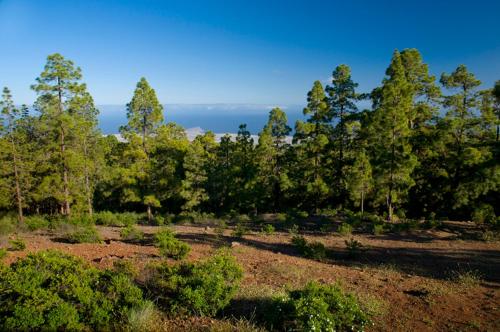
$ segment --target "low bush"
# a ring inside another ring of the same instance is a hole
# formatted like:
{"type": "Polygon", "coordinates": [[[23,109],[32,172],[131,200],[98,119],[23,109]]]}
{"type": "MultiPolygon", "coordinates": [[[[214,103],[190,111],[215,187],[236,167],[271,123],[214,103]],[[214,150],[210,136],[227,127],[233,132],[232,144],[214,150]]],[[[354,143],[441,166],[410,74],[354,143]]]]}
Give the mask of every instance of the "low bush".
{"type": "Polygon", "coordinates": [[[252,219],[246,214],[240,214],[235,218],[238,223],[246,223],[251,221],[252,219]]]}
{"type": "Polygon", "coordinates": [[[345,293],[338,285],[321,285],[312,281],[302,289],[289,292],[288,297],[278,300],[274,314],[274,320],[270,323],[279,329],[290,331],[363,331],[366,326],[370,323],[368,315],[362,309],[356,297],[352,294],[345,293]]]}
{"type": "Polygon", "coordinates": [[[227,224],[224,220],[220,220],[220,222],[216,225],[214,230],[215,234],[219,239],[223,237],[224,233],[227,228],[227,224]]]}
{"type": "Polygon", "coordinates": [[[17,219],[11,215],[7,215],[0,218],[0,236],[4,236],[8,235],[12,233],[16,230],[17,223],[17,219]]]}
{"type": "Polygon", "coordinates": [[[299,226],[297,224],[293,224],[288,230],[289,234],[293,236],[293,235],[297,235],[299,231],[299,226]]]}
{"type": "Polygon", "coordinates": [[[7,249],[5,248],[0,248],[0,260],[6,257],[7,255],[7,249]]]}
{"type": "Polygon", "coordinates": [[[218,251],[215,255],[204,261],[193,263],[186,262],[171,266],[164,264],[155,267],[148,284],[165,308],[173,313],[189,313],[204,316],[213,316],[219,311],[228,305],[238,289],[242,278],[242,269],[231,255],[226,251],[218,251]]]}
{"type": "Polygon", "coordinates": [[[188,244],[175,238],[174,233],[167,229],[164,229],[155,234],[154,241],[155,245],[159,248],[161,256],[178,260],[185,258],[189,252],[191,248],[188,244]]]}
{"type": "Polygon", "coordinates": [[[120,219],[119,221],[118,214],[108,211],[103,211],[95,213],[94,214],[94,218],[96,225],[113,226],[123,226],[123,224],[120,219]]]}
{"type": "Polygon", "coordinates": [[[83,215],[73,215],[70,217],[62,217],[64,222],[72,225],[81,226],[85,226],[94,225],[95,223],[93,218],[86,214],[81,214],[83,215]]]}
{"type": "Polygon", "coordinates": [[[500,232],[491,230],[485,230],[480,233],[480,239],[483,241],[487,242],[496,241],[500,239],[500,232]]]}
{"type": "Polygon", "coordinates": [[[101,243],[102,240],[95,226],[91,225],[85,226],[77,226],[73,227],[70,231],[65,234],[64,239],[70,243],[101,243]]]}
{"type": "Polygon", "coordinates": [[[442,222],[438,220],[432,219],[428,219],[430,220],[425,220],[421,227],[424,229],[434,229],[439,227],[442,226],[442,222]]]}
{"type": "Polygon", "coordinates": [[[494,224],[496,221],[496,217],[494,209],[491,205],[487,204],[481,204],[481,205],[477,207],[474,211],[471,216],[473,221],[478,224],[489,223],[494,224]]]}
{"type": "Polygon", "coordinates": [[[216,219],[215,215],[211,213],[195,212],[197,211],[187,212],[185,211],[178,215],[175,221],[178,223],[190,222],[191,223],[205,223],[211,220],[216,219]]]}
{"type": "Polygon", "coordinates": [[[347,235],[351,235],[353,230],[353,228],[350,224],[346,223],[342,223],[337,230],[339,234],[346,236],[347,235]]]}
{"type": "Polygon", "coordinates": [[[46,217],[39,215],[33,215],[31,216],[27,216],[24,218],[24,222],[27,227],[30,231],[34,231],[40,229],[45,229],[49,227],[49,222],[46,217]]]}
{"type": "Polygon", "coordinates": [[[240,238],[247,234],[248,234],[248,230],[246,226],[245,226],[241,223],[237,223],[237,224],[232,233],[232,236],[240,238]]]}
{"type": "Polygon", "coordinates": [[[10,246],[10,250],[15,251],[21,251],[27,248],[26,247],[25,241],[19,238],[16,238],[9,241],[10,246]]]}
{"type": "Polygon", "coordinates": [[[156,215],[153,220],[154,224],[154,225],[159,226],[163,226],[167,224],[168,224],[168,219],[167,219],[160,215],[156,215]]]}
{"type": "Polygon", "coordinates": [[[351,258],[355,258],[359,256],[363,247],[363,245],[358,241],[352,238],[349,240],[345,240],[346,250],[347,248],[348,256],[351,258]]]}
{"type": "Polygon", "coordinates": [[[261,229],[262,234],[271,235],[275,233],[275,227],[271,224],[265,224],[261,229]]]}
{"type": "Polygon", "coordinates": [[[119,227],[131,225],[139,223],[143,218],[144,220],[144,215],[132,212],[115,213],[108,211],[102,211],[94,214],[95,224],[107,226],[114,226],[119,227]]]}
{"type": "Polygon", "coordinates": [[[385,233],[385,229],[384,224],[380,224],[376,223],[377,224],[372,224],[372,231],[374,235],[381,235],[385,233]]]}
{"type": "Polygon", "coordinates": [[[42,251],[19,260],[0,272],[0,289],[7,290],[0,298],[0,329],[9,331],[44,330],[50,331],[61,330],[109,330],[120,329],[128,323],[127,318],[129,312],[133,309],[143,306],[142,292],[127,276],[109,271],[100,271],[85,263],[81,259],[56,251],[42,251]]]}
{"type": "Polygon", "coordinates": [[[480,285],[482,281],[482,276],[480,272],[476,270],[469,270],[465,269],[465,270],[452,271],[451,274],[450,279],[458,285],[463,289],[467,289],[476,287],[480,285]]]}
{"type": "Polygon", "coordinates": [[[304,237],[299,235],[292,236],[291,242],[297,249],[301,255],[307,258],[318,260],[322,260],[322,259],[326,258],[326,248],[322,243],[318,242],[308,242],[304,237]]]}
{"type": "Polygon", "coordinates": [[[125,259],[120,259],[113,262],[113,270],[114,272],[126,275],[132,279],[135,279],[139,274],[139,270],[137,266],[131,260],[125,259]]]}
{"type": "Polygon", "coordinates": [[[288,214],[282,213],[277,213],[275,216],[275,220],[278,222],[285,222],[289,219],[287,215],[288,214]]]}
{"type": "Polygon", "coordinates": [[[154,331],[161,331],[162,327],[159,325],[161,322],[160,315],[158,310],[152,302],[147,301],[141,306],[136,308],[132,308],[128,314],[128,326],[124,329],[122,328],[121,330],[133,332],[139,331],[143,332],[154,331]]]}
{"type": "Polygon", "coordinates": [[[125,241],[135,242],[139,242],[143,240],[144,238],[144,232],[139,229],[134,225],[129,225],[120,230],[120,235],[121,239],[125,241]]]}

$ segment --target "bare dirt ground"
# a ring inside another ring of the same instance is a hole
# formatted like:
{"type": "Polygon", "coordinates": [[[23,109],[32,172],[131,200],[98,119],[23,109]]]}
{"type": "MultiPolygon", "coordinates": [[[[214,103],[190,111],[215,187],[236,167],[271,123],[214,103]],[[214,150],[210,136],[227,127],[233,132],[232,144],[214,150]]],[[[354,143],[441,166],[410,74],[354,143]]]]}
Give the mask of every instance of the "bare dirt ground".
{"type": "MultiPolygon", "coordinates": [[[[328,249],[328,258],[322,262],[300,257],[294,247],[290,243],[291,235],[280,231],[272,235],[263,235],[255,232],[240,238],[232,238],[228,229],[223,237],[217,236],[213,229],[202,226],[177,225],[173,227],[179,238],[189,243],[193,247],[188,259],[195,260],[208,256],[222,245],[228,245],[244,269],[244,280],[239,294],[224,314],[250,319],[268,297],[282,292],[288,288],[300,287],[312,279],[327,283],[340,282],[345,289],[357,292],[361,300],[375,314],[371,331],[500,331],[500,242],[486,242],[474,240],[464,240],[455,229],[462,226],[450,223],[450,228],[442,230],[416,231],[399,234],[380,235],[360,234],[348,235],[311,233],[306,235],[307,240],[322,242],[328,249]],[[362,243],[363,247],[357,258],[348,258],[344,240],[352,238],[362,243]]],[[[25,240],[27,247],[24,251],[9,253],[3,262],[10,263],[28,253],[50,248],[57,249],[82,257],[101,268],[111,267],[116,259],[131,259],[140,268],[152,260],[160,259],[158,251],[151,243],[151,235],[160,228],[151,226],[137,226],[146,233],[146,240],[139,244],[127,243],[120,240],[120,227],[98,227],[104,240],[104,244],[70,244],[61,242],[51,233],[38,231],[19,235],[25,240]]],[[[190,318],[164,321],[165,330],[208,330],[217,323],[217,319],[190,318]]]]}

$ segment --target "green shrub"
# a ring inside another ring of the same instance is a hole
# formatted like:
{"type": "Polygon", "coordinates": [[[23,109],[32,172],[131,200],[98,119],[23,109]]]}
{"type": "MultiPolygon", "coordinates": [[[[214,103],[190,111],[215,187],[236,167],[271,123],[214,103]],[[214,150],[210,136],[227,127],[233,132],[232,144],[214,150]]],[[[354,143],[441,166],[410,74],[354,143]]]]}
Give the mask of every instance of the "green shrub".
{"type": "Polygon", "coordinates": [[[9,241],[10,246],[10,250],[15,251],[21,251],[27,248],[25,243],[22,239],[18,238],[17,238],[9,241]]]}
{"type": "Polygon", "coordinates": [[[349,240],[345,240],[345,243],[348,254],[350,258],[354,258],[358,257],[361,252],[363,245],[358,241],[352,238],[348,241],[349,240]]]}
{"type": "Polygon", "coordinates": [[[486,223],[490,223],[494,224],[496,221],[496,216],[494,210],[494,209],[491,205],[487,204],[481,204],[480,206],[476,208],[472,214],[472,220],[476,223],[481,224],[486,223]]]}
{"type": "Polygon", "coordinates": [[[277,301],[274,325],[284,330],[295,331],[363,331],[365,326],[369,324],[369,317],[361,308],[355,296],[351,294],[344,293],[342,289],[337,285],[321,285],[312,281],[302,289],[289,292],[288,298],[283,298],[279,301],[277,301]]]}
{"type": "Polygon", "coordinates": [[[0,248],[0,260],[6,257],[7,255],[7,249],[5,248],[0,248]]]}
{"type": "Polygon", "coordinates": [[[141,214],[133,212],[124,212],[118,214],[118,218],[120,221],[124,226],[136,224],[140,223],[145,220],[148,220],[145,216],[145,214],[141,214]]]}
{"type": "Polygon", "coordinates": [[[115,213],[108,211],[102,211],[100,212],[94,213],[95,224],[107,226],[112,226],[119,227],[133,225],[139,223],[143,219],[145,215],[132,212],[115,213]]]}
{"type": "Polygon", "coordinates": [[[100,212],[94,213],[94,216],[95,224],[99,225],[110,226],[123,226],[123,224],[119,218],[118,219],[119,214],[115,214],[109,211],[102,211],[100,212]]]}
{"type": "Polygon", "coordinates": [[[154,224],[157,226],[163,226],[167,224],[168,224],[168,220],[167,220],[163,217],[160,215],[158,215],[154,217],[154,224]]]}
{"type": "Polygon", "coordinates": [[[221,238],[224,234],[224,232],[227,228],[227,224],[224,220],[220,220],[220,221],[216,226],[214,230],[215,233],[218,238],[221,238]]]}
{"type": "Polygon", "coordinates": [[[275,233],[275,227],[271,224],[266,224],[262,227],[261,232],[267,235],[271,235],[275,233]]]}
{"type": "Polygon", "coordinates": [[[73,215],[70,217],[62,217],[66,223],[73,225],[80,226],[87,226],[94,225],[95,223],[93,218],[86,214],[85,215],[81,214],[83,215],[73,215]]]}
{"type": "Polygon", "coordinates": [[[338,229],[339,234],[346,236],[347,235],[351,235],[353,230],[352,226],[350,224],[346,223],[341,223],[338,229]]]}
{"type": "Polygon", "coordinates": [[[139,271],[137,267],[131,260],[125,259],[120,259],[113,262],[113,270],[117,273],[123,274],[128,276],[132,279],[134,279],[139,275],[139,271]]]}
{"type": "Polygon", "coordinates": [[[167,229],[164,229],[155,234],[154,241],[155,244],[159,249],[161,255],[168,258],[172,258],[178,260],[185,258],[189,252],[191,248],[188,244],[175,238],[174,233],[167,229]]]}
{"type": "Polygon", "coordinates": [[[241,238],[242,237],[248,233],[248,229],[241,223],[237,223],[237,224],[235,228],[232,233],[232,236],[235,237],[241,238]]]}
{"type": "Polygon", "coordinates": [[[132,225],[128,225],[120,231],[120,233],[121,239],[125,241],[138,242],[142,241],[144,238],[144,232],[137,228],[136,226],[132,225]]]}
{"type": "Polygon", "coordinates": [[[292,236],[291,242],[297,249],[301,255],[307,258],[319,260],[325,259],[326,255],[326,248],[322,243],[318,242],[313,242],[309,243],[304,237],[299,235],[292,236]]]}
{"type": "Polygon", "coordinates": [[[70,243],[101,243],[102,240],[95,226],[90,225],[88,226],[76,226],[63,237],[70,243]]]}
{"type": "Polygon", "coordinates": [[[374,235],[380,235],[384,233],[385,231],[384,224],[373,224],[372,227],[372,231],[374,235]]]}
{"type": "Polygon", "coordinates": [[[3,236],[8,235],[14,232],[16,228],[17,223],[17,219],[11,215],[7,215],[0,218],[0,236],[3,236]]]}
{"type": "Polygon", "coordinates": [[[495,241],[499,239],[500,239],[500,234],[498,231],[486,230],[482,232],[481,231],[480,238],[481,240],[486,242],[495,241]]]}
{"type": "Polygon", "coordinates": [[[236,217],[236,221],[239,223],[243,223],[250,222],[251,220],[251,218],[246,214],[240,214],[236,217]]]}
{"type": "Polygon", "coordinates": [[[288,230],[289,234],[293,236],[293,235],[297,235],[299,231],[299,226],[297,224],[293,224],[288,230]]]}
{"type": "Polygon", "coordinates": [[[291,243],[302,253],[305,249],[308,243],[304,236],[300,235],[294,235],[291,240],[291,243]]]}
{"type": "Polygon", "coordinates": [[[440,227],[442,224],[442,222],[438,220],[432,219],[428,219],[430,220],[425,220],[423,224],[422,223],[422,228],[425,229],[432,229],[440,227]]]}
{"type": "Polygon", "coordinates": [[[278,222],[286,222],[288,218],[287,214],[283,213],[277,213],[275,216],[275,220],[278,222]]]}
{"type": "Polygon", "coordinates": [[[131,282],[127,276],[109,271],[100,271],[88,265],[78,258],[56,251],[42,251],[19,260],[0,272],[0,289],[7,290],[0,298],[0,329],[5,330],[113,330],[127,324],[127,315],[131,309],[141,307],[143,303],[141,290],[131,282]]]}
{"type": "Polygon", "coordinates": [[[326,217],[334,217],[338,216],[339,212],[337,209],[322,209],[319,214],[326,217]]]}
{"type": "Polygon", "coordinates": [[[33,215],[31,216],[27,216],[24,218],[24,222],[27,227],[30,231],[34,231],[40,229],[44,229],[49,227],[49,221],[43,216],[37,215],[33,215]]]}
{"type": "Polygon", "coordinates": [[[165,264],[157,266],[149,283],[155,294],[168,311],[175,313],[189,313],[204,316],[213,316],[219,311],[228,305],[238,289],[242,276],[242,269],[231,255],[225,251],[220,251],[207,260],[196,263],[183,263],[171,266],[165,264]]]}
{"type": "Polygon", "coordinates": [[[128,324],[127,328],[121,330],[133,332],[139,331],[143,332],[154,331],[160,331],[162,330],[160,325],[161,321],[160,316],[158,310],[153,303],[149,301],[145,301],[143,305],[139,307],[131,309],[128,315],[128,324]]]}

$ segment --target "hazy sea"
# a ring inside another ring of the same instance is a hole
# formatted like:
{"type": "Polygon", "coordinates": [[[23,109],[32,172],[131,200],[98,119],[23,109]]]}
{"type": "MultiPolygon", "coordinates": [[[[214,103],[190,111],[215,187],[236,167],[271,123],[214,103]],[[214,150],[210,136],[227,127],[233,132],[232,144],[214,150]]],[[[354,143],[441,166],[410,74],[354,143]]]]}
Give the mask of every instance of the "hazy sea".
{"type": "MultiPolygon", "coordinates": [[[[262,130],[268,119],[269,111],[276,105],[233,104],[168,104],[164,106],[164,117],[166,122],[175,122],[187,129],[197,127],[199,127],[205,131],[209,130],[218,133],[236,133],[240,124],[246,123],[249,131],[253,134],[257,134],[262,130]]],[[[119,127],[123,125],[127,122],[125,105],[98,105],[100,111],[99,120],[99,126],[104,134],[115,134],[119,132],[119,127]]],[[[289,126],[293,129],[297,120],[303,120],[302,105],[278,105],[287,113],[289,126]]]]}

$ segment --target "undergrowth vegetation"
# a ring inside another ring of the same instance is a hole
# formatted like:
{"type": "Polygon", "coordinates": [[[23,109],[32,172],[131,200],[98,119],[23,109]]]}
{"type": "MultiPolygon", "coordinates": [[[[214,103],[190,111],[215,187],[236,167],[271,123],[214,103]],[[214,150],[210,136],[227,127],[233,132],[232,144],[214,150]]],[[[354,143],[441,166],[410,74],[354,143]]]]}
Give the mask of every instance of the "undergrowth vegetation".
{"type": "Polygon", "coordinates": [[[228,305],[238,289],[243,274],[242,269],[227,251],[221,250],[205,261],[194,263],[183,262],[175,265],[162,264],[151,267],[152,271],[148,284],[148,288],[157,298],[163,307],[173,313],[188,313],[203,316],[213,316],[219,311],[228,305]]]}
{"type": "Polygon", "coordinates": [[[298,235],[294,235],[291,241],[300,254],[305,257],[317,260],[321,260],[326,258],[326,249],[324,245],[320,242],[314,241],[309,243],[304,236],[298,235]]]}
{"type": "Polygon", "coordinates": [[[323,285],[313,282],[306,285],[303,289],[293,290],[288,292],[288,296],[277,299],[272,314],[269,318],[271,324],[276,328],[280,330],[295,331],[364,331],[365,327],[371,323],[367,313],[361,307],[357,299],[353,294],[345,293],[339,285],[323,285]]]}
{"type": "Polygon", "coordinates": [[[46,251],[35,254],[31,254],[7,267],[3,268],[0,273],[0,288],[2,292],[0,299],[0,327],[5,330],[107,330],[120,327],[127,324],[130,310],[141,308],[145,303],[142,296],[142,291],[125,275],[106,271],[101,271],[91,267],[80,259],[55,251],[46,251]]]}
{"type": "Polygon", "coordinates": [[[158,247],[161,255],[167,258],[171,258],[177,260],[185,258],[190,251],[190,246],[186,243],[177,239],[172,231],[166,228],[165,228],[155,234],[154,239],[155,246],[158,247]]]}

